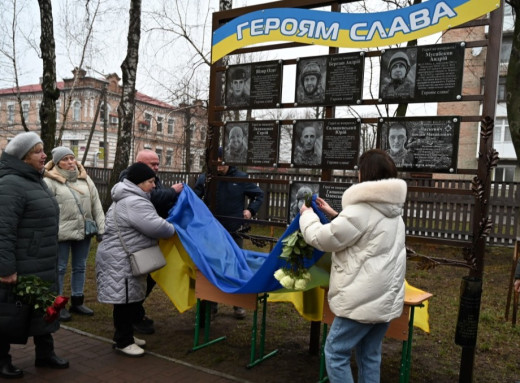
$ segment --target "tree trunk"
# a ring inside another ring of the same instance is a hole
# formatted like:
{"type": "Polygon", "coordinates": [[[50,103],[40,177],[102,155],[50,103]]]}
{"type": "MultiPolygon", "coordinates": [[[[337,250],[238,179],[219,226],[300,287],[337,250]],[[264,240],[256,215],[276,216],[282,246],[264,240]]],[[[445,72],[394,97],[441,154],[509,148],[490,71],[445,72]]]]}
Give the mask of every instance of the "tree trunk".
{"type": "MultiPolygon", "coordinates": [[[[131,150],[134,120],[136,84],[136,75],[138,63],[138,54],[140,39],[141,11],[141,0],[131,0],[130,4],[129,19],[129,27],[127,39],[127,55],[121,66],[123,79],[121,101],[118,107],[119,126],[118,127],[118,138],[113,170],[109,182],[109,191],[118,182],[120,173],[128,167],[129,159],[129,154],[131,150]]],[[[104,203],[105,212],[111,203],[110,193],[107,193],[104,203]]]]}
{"type": "Polygon", "coordinates": [[[53,20],[51,0],[38,0],[40,10],[41,28],[41,40],[40,45],[43,64],[43,71],[42,90],[43,94],[42,101],[40,108],[41,136],[44,146],[45,151],[49,157],[52,150],[55,146],[56,124],[56,101],[59,97],[60,92],[56,85],[56,67],[55,44],[53,30],[53,20]]]}

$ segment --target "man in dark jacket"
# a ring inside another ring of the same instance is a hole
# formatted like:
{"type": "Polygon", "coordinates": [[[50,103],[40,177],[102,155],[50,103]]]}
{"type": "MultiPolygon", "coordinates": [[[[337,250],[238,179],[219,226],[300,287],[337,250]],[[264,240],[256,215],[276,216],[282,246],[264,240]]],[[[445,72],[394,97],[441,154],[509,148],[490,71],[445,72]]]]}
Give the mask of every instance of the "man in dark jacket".
{"type": "MultiPolygon", "coordinates": [[[[175,184],[170,188],[165,187],[158,176],[156,174],[155,181],[155,187],[151,193],[151,201],[157,212],[161,217],[166,219],[170,210],[178,199],[178,194],[182,191],[183,187],[182,183],[175,184]]],[[[144,149],[138,152],[136,158],[136,162],[144,163],[148,166],[157,174],[160,162],[157,153],[151,150],[144,149]]],[[[143,300],[139,314],[140,320],[134,323],[134,331],[145,334],[152,334],[155,332],[153,324],[153,320],[147,317],[143,305],[143,300]]],[[[147,277],[147,286],[146,297],[150,294],[156,283],[149,274],[147,277]]],[[[120,173],[119,182],[127,177],[127,169],[120,173]]]]}
{"type": "MultiPolygon", "coordinates": [[[[264,198],[264,194],[261,188],[253,182],[228,182],[222,181],[217,184],[216,201],[214,214],[222,225],[231,235],[239,247],[243,248],[243,238],[236,233],[243,224],[238,220],[220,217],[218,216],[223,216],[234,217],[244,219],[251,219],[259,210],[264,198]],[[247,207],[244,208],[246,197],[248,201],[247,207]]],[[[218,174],[223,176],[247,179],[247,174],[232,166],[218,165],[217,170],[218,174]]],[[[206,174],[201,174],[197,180],[193,191],[202,199],[205,194],[205,190],[206,174]]],[[[240,307],[234,307],[234,315],[237,319],[241,319],[245,318],[245,310],[240,307]]],[[[222,161],[222,148],[219,148],[218,156],[219,161],[222,161]]]]}
{"type": "MultiPolygon", "coordinates": [[[[47,187],[42,178],[46,157],[40,137],[34,132],[20,133],[10,141],[3,152],[0,159],[0,209],[2,216],[0,223],[0,302],[6,302],[10,293],[10,286],[16,283],[19,276],[32,275],[53,283],[56,291],[59,208],[56,200],[47,187]]],[[[34,339],[36,358],[35,367],[65,368],[69,367],[69,362],[55,355],[52,333],[59,329],[59,321],[46,322],[40,312],[33,314],[28,334],[34,339]]],[[[23,377],[23,371],[15,367],[11,361],[9,340],[0,339],[0,377],[10,379],[23,377]]]]}

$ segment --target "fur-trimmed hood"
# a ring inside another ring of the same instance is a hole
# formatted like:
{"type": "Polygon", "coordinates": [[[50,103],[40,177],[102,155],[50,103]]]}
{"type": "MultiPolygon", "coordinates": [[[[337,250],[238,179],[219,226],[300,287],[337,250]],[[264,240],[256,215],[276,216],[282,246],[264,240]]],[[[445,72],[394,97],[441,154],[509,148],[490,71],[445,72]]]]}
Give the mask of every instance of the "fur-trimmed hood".
{"type": "MultiPolygon", "coordinates": [[[[57,165],[51,160],[45,165],[44,172],[44,177],[48,177],[60,183],[65,184],[67,180],[59,171],[57,165]]],[[[87,173],[83,165],[77,161],[76,162],[78,173],[78,179],[82,179],[87,180],[87,173]]]]}
{"type": "Polygon", "coordinates": [[[407,184],[403,180],[394,178],[375,181],[367,181],[356,184],[348,188],[344,193],[342,199],[342,208],[359,203],[368,203],[386,216],[391,217],[400,215],[406,199],[407,191],[407,184]]]}

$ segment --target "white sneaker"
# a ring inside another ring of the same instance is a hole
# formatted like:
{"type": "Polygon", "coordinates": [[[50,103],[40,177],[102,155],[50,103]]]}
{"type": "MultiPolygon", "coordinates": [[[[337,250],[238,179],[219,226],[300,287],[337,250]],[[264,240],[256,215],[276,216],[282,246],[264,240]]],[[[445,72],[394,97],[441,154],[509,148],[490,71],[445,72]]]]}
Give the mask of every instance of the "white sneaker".
{"type": "Polygon", "coordinates": [[[146,345],[146,340],[140,339],[134,336],[133,339],[135,344],[140,347],[145,347],[146,345]]]}
{"type": "Polygon", "coordinates": [[[134,343],[130,345],[123,348],[114,347],[116,351],[130,357],[139,357],[144,356],[145,351],[140,347],[136,344],[134,343]]]}

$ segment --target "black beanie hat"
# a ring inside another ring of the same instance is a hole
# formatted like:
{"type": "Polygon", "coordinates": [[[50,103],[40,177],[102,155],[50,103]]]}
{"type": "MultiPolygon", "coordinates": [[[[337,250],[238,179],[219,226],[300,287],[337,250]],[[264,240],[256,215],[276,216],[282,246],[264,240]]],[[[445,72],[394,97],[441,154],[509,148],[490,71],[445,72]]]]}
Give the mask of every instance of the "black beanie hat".
{"type": "Polygon", "coordinates": [[[132,165],[128,168],[127,177],[128,180],[137,185],[140,183],[145,181],[151,178],[155,178],[156,174],[149,166],[143,163],[137,162],[132,165]]]}

